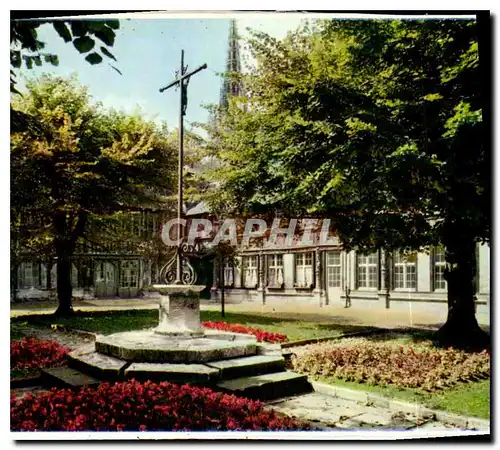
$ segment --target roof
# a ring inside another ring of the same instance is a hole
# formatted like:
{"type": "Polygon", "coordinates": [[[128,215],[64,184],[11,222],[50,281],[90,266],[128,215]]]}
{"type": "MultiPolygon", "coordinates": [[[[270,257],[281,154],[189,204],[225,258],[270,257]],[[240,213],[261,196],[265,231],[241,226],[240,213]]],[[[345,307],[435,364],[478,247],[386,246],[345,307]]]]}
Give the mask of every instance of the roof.
{"type": "Polygon", "coordinates": [[[201,201],[193,207],[187,210],[186,215],[187,216],[194,216],[199,215],[206,214],[210,212],[208,205],[203,201],[201,201]]]}

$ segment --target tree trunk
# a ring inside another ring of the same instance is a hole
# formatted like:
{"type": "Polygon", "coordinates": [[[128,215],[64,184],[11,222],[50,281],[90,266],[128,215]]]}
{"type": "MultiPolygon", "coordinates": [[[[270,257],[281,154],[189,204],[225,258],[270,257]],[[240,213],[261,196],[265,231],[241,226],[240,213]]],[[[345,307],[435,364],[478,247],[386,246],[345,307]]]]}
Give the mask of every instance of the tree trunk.
{"type": "Polygon", "coordinates": [[[64,211],[57,211],[54,216],[54,227],[56,235],[55,245],[55,249],[57,260],[57,293],[59,305],[54,315],[62,316],[66,316],[74,314],[72,303],[71,257],[73,256],[78,238],[83,235],[87,219],[87,214],[84,210],[79,212],[75,227],[72,229],[70,224],[71,222],[64,211]]]}
{"type": "Polygon", "coordinates": [[[446,323],[439,329],[436,335],[439,342],[446,346],[451,346],[459,348],[484,349],[490,347],[490,338],[479,326],[475,314],[475,295],[474,280],[476,273],[476,242],[472,239],[457,239],[458,235],[454,235],[447,244],[446,251],[446,257],[447,267],[444,275],[447,282],[448,298],[448,315],[446,323]]]}
{"type": "Polygon", "coordinates": [[[57,260],[57,287],[58,307],[55,313],[58,316],[66,316],[71,315],[74,313],[72,305],[72,295],[71,272],[71,258],[68,251],[61,246],[57,246],[56,250],[57,260]]]}

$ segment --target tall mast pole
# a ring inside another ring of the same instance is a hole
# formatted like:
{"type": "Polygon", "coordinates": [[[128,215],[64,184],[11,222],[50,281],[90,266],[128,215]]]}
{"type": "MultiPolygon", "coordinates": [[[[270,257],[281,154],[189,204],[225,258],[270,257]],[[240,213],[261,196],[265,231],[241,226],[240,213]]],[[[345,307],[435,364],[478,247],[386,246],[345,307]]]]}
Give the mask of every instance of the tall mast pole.
{"type": "Polygon", "coordinates": [[[178,135],[179,141],[178,164],[178,212],[177,216],[178,220],[178,245],[177,252],[176,275],[175,284],[182,284],[182,259],[181,255],[182,233],[183,230],[181,226],[181,222],[183,205],[183,126],[184,104],[184,81],[182,77],[185,71],[184,66],[184,51],[182,48],[181,53],[181,61],[179,77],[180,77],[180,99],[179,103],[180,107],[179,112],[179,126],[178,135]]]}
{"type": "Polygon", "coordinates": [[[179,73],[177,78],[167,86],[158,91],[163,92],[173,86],[180,86],[179,117],[179,141],[178,164],[178,203],[177,207],[178,231],[178,238],[176,264],[176,271],[175,284],[182,284],[182,257],[181,252],[182,248],[182,228],[180,223],[183,213],[183,154],[183,138],[184,134],[183,125],[183,117],[185,113],[187,94],[187,82],[191,76],[208,67],[205,64],[187,74],[187,66],[184,68],[184,50],[181,50],[181,64],[179,73]]]}

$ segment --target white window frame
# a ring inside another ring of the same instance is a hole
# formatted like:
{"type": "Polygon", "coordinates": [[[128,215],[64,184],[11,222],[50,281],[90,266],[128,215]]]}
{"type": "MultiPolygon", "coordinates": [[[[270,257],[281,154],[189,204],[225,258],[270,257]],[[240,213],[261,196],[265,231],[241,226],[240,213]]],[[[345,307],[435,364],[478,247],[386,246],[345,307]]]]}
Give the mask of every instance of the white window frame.
{"type": "Polygon", "coordinates": [[[273,288],[282,288],[284,283],[284,271],[283,254],[268,254],[267,257],[267,266],[268,276],[267,280],[268,287],[273,288]]]}
{"type": "Polygon", "coordinates": [[[447,292],[447,283],[444,277],[444,271],[446,267],[445,255],[444,248],[437,247],[432,250],[432,283],[433,291],[438,292],[447,292]],[[444,283],[444,287],[436,287],[438,283],[436,279],[439,273],[439,284],[444,283]],[[437,254],[442,255],[442,261],[437,261],[437,254]]]}
{"type": "Polygon", "coordinates": [[[342,269],[341,271],[342,264],[341,251],[327,251],[326,254],[326,271],[327,269],[326,278],[327,276],[326,282],[327,288],[342,288],[342,269]],[[331,256],[338,256],[338,261],[332,261],[331,256]],[[330,284],[333,280],[334,284],[330,284]]]}
{"type": "Polygon", "coordinates": [[[374,291],[378,290],[379,278],[379,255],[378,251],[368,254],[369,255],[356,254],[356,283],[357,289],[374,291]],[[374,267],[375,269],[375,277],[374,286],[371,282],[370,273],[374,267]],[[363,271],[365,272],[365,281],[362,285],[360,276],[363,271]],[[373,258],[375,258],[375,262],[373,262],[373,258]]]}
{"type": "Polygon", "coordinates": [[[405,254],[401,252],[393,252],[393,287],[395,291],[416,292],[418,284],[417,261],[418,256],[416,252],[413,252],[409,254],[405,254]],[[409,279],[412,272],[414,273],[414,286],[409,286],[409,279]],[[398,285],[398,281],[402,280],[402,285],[398,285]],[[399,272],[402,276],[401,280],[398,276],[399,272]],[[409,258],[415,259],[412,262],[409,258]]]}
{"type": "Polygon", "coordinates": [[[298,288],[312,288],[314,285],[314,269],[313,265],[314,261],[313,252],[306,252],[302,253],[297,253],[294,258],[295,276],[294,285],[298,288]]]}
{"type": "Polygon", "coordinates": [[[227,287],[233,287],[234,285],[234,265],[231,263],[226,262],[225,261],[223,271],[224,269],[224,286],[227,287]]]}
{"type": "Polygon", "coordinates": [[[243,273],[243,284],[242,282],[244,288],[255,289],[258,284],[258,265],[259,255],[246,255],[242,257],[243,273]]]}

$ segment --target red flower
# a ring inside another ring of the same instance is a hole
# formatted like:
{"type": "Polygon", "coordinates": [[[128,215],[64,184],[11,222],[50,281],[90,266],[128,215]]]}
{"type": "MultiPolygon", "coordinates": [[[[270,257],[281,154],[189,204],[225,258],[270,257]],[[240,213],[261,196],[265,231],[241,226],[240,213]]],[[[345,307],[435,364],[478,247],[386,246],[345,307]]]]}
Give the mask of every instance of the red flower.
{"type": "Polygon", "coordinates": [[[264,409],[264,405],[260,402],[212,391],[211,389],[185,385],[181,386],[166,382],[158,383],[147,382],[143,383],[133,380],[116,384],[102,383],[96,388],[81,388],[75,392],[69,389],[54,390],[35,396],[26,396],[21,399],[11,398],[11,428],[16,431],[57,430],[78,431],[89,430],[112,431],[138,430],[142,431],[167,430],[213,430],[258,429],[265,430],[288,429],[300,429],[304,426],[285,416],[264,409]],[[78,402],[66,402],[69,397],[80,398],[78,402]],[[104,398],[105,402],[97,401],[104,398]]]}
{"type": "Polygon", "coordinates": [[[61,365],[65,363],[66,355],[70,350],[54,341],[46,340],[40,340],[34,337],[28,337],[15,341],[11,341],[10,347],[11,363],[11,369],[37,369],[47,367],[52,367],[61,365]]]}
{"type": "Polygon", "coordinates": [[[253,335],[257,338],[258,342],[279,343],[288,341],[288,339],[285,335],[278,333],[269,332],[264,330],[247,327],[240,324],[230,324],[226,322],[216,322],[206,321],[201,324],[206,328],[215,329],[223,331],[227,331],[236,333],[249,334],[253,335]]]}

